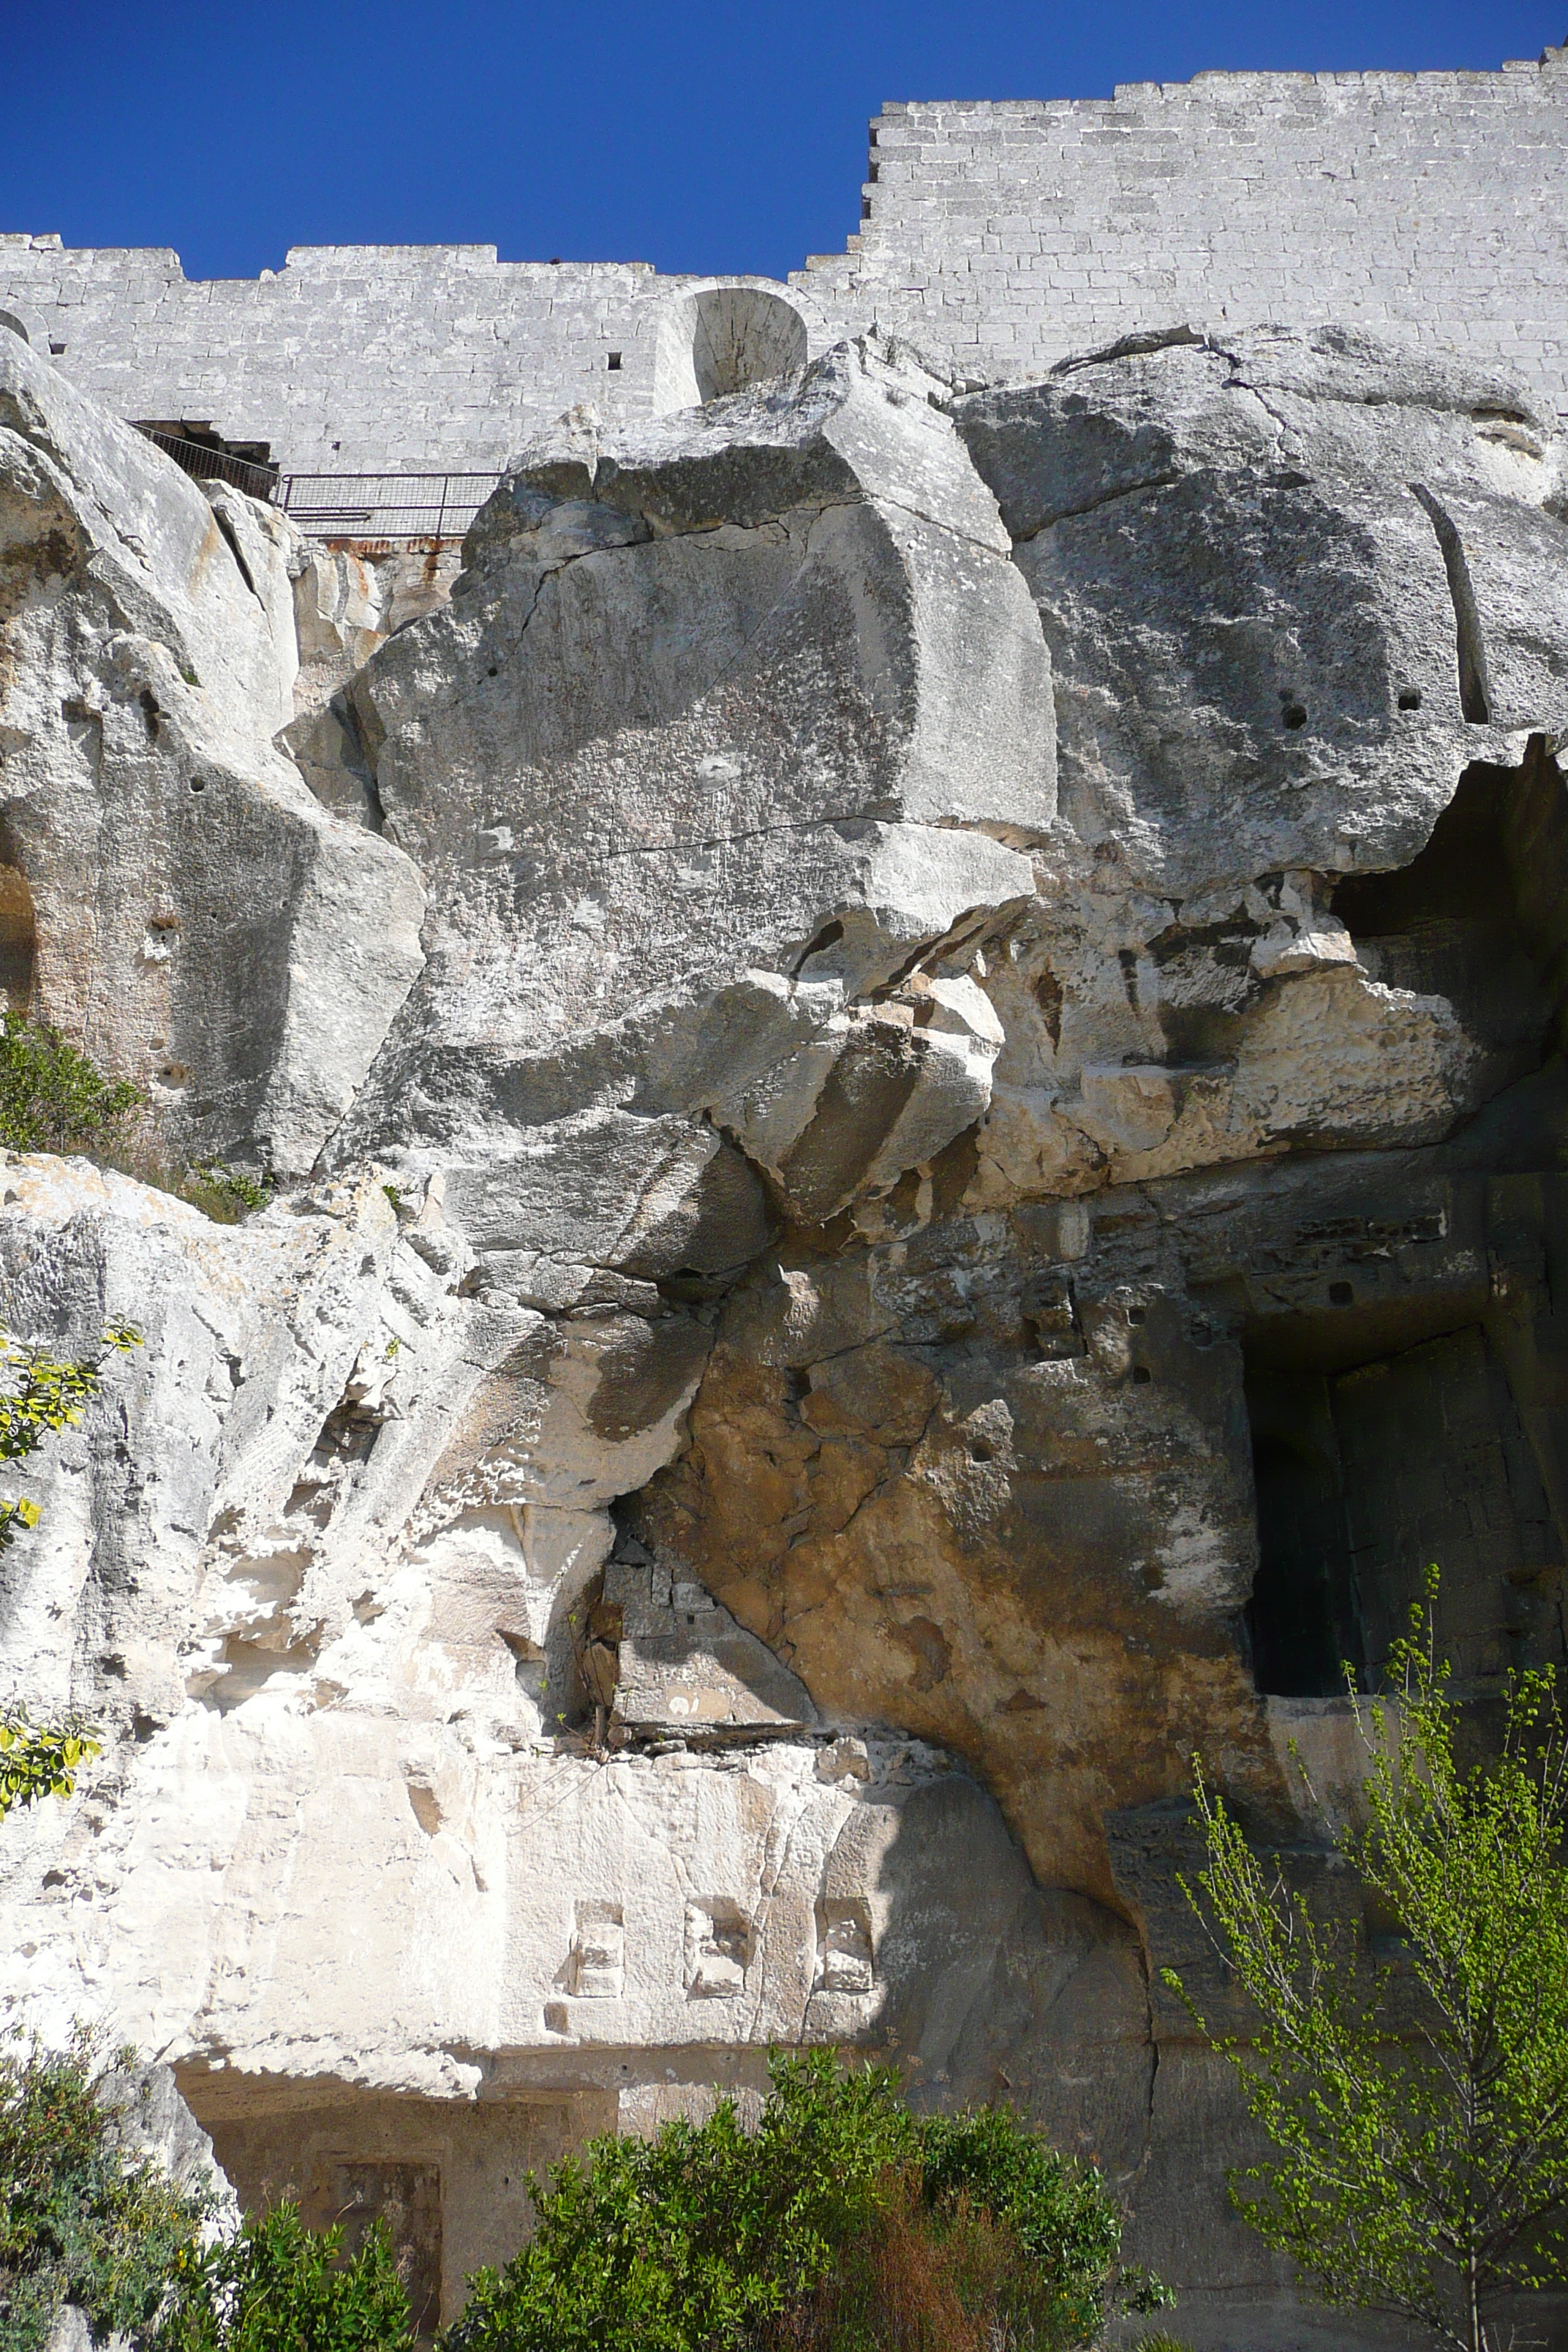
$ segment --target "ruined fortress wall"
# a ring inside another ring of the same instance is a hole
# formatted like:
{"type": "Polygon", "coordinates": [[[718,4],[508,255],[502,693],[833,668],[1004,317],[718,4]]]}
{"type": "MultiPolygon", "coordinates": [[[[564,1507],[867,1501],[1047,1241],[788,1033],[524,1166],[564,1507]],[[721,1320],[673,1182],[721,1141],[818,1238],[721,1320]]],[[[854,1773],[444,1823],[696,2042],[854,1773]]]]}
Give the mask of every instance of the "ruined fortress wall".
{"type": "Polygon", "coordinates": [[[874,124],[862,226],[843,256],[815,258],[784,287],[658,276],[647,265],[499,263],[493,246],[301,247],[257,280],[187,281],[172,250],[66,250],[56,236],[0,236],[0,307],[81,386],[123,415],[208,420],[228,438],[267,441],[288,471],[495,467],[569,404],[589,399],[612,419],[675,408],[779,364],[781,316],[812,349],[877,320],[986,376],[1038,373],[1062,356],[1145,329],[1337,320],[1514,368],[1549,403],[1568,411],[1568,48],[1489,74],[1204,75],[1189,85],[1124,87],[1111,100],[890,105],[874,124]],[[731,292],[772,312],[752,359],[703,373],[703,339],[734,340],[731,292]]]}
{"type": "Polygon", "coordinates": [[[576,402],[591,399],[612,415],[646,410],[652,393],[651,293],[678,290],[684,281],[658,278],[647,265],[499,264],[494,246],[295,247],[282,270],[253,279],[187,280],[173,250],[67,250],[57,237],[0,238],[0,310],[10,310],[81,388],[126,416],[208,420],[229,439],[268,441],[288,471],[500,467],[534,430],[576,402]]]}
{"type": "Polygon", "coordinates": [[[1205,74],[1187,85],[1125,85],[1108,101],[889,105],[874,124],[862,226],[846,257],[816,258],[795,280],[836,315],[890,326],[970,360],[980,374],[1036,373],[1063,356],[1152,327],[1336,321],[1516,368],[1562,410],[1568,410],[1568,47],[1492,73],[1205,74]]]}

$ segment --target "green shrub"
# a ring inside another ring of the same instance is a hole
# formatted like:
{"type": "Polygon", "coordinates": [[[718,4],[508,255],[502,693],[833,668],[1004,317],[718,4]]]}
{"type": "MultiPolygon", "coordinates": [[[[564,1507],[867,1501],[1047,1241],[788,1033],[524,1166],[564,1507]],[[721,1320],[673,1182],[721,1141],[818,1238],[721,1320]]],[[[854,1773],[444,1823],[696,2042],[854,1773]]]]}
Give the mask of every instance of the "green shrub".
{"type": "Polygon", "coordinates": [[[146,1095],[131,1081],[112,1082],[51,1029],[29,1024],[22,1014],[8,1011],[0,1024],[0,1146],[18,1151],[86,1155],[103,1166],[115,1168],[194,1205],[217,1223],[235,1223],[270,1198],[268,1181],[216,1160],[180,1168],[165,1160],[149,1134],[127,1124],[132,1111],[146,1105],[146,1095]]]}
{"type": "MultiPolygon", "coordinates": [[[[771,2090],[754,2134],[747,2136],[727,2100],[704,2125],[668,2123],[652,2141],[599,2139],[542,2183],[530,2176],[538,2221],[534,2239],[504,2271],[476,2273],[467,2310],[445,2340],[455,2352],[724,2352],[724,2347],[797,2347],[805,2352],[983,2352],[998,2343],[1048,2351],[1089,2342],[1100,2328],[1116,2276],[1121,2220],[1095,2170],[1059,2158],[1005,2110],[917,2123],[897,2097],[897,2077],[883,2068],[839,2075],[831,2052],[770,2058],[771,2090]]],[[[1168,2299],[1152,2281],[1132,2282],[1137,2308],[1168,2299]]]]}
{"type": "Polygon", "coordinates": [[[32,1026],[20,1013],[6,1012],[0,1033],[0,1145],[19,1151],[72,1152],[91,1149],[115,1134],[130,1112],[146,1101],[142,1092],[129,1081],[110,1082],[86,1058],[48,1029],[32,1026]]]}
{"type": "Polygon", "coordinates": [[[106,2063],[95,2037],[79,2029],[64,2053],[47,2053],[34,2042],[0,2048],[0,2343],[6,2352],[42,2352],[61,2305],[73,2302],[86,2311],[96,2342],[118,2329],[143,2341],[163,2302],[169,2281],[196,2259],[199,2231],[209,2209],[206,2196],[180,2191],[154,2159],[128,2155],[101,2097],[115,2063],[106,2063]]]}
{"type": "Polygon", "coordinates": [[[913,2123],[896,2099],[891,2074],[873,2068],[840,2080],[829,2053],[770,2060],[772,2089],[754,2136],[745,2134],[729,2100],[702,2126],[669,2122],[652,2140],[601,2138],[555,2170],[547,2187],[530,2176],[537,2219],[534,2238],[503,2272],[479,2271],[469,2283],[468,2306],[446,2340],[452,2352],[603,2352],[634,2343],[640,2352],[696,2352],[743,2343],[750,2330],[820,2281],[837,2247],[863,2228],[888,2192],[889,2170],[913,2153],[913,2123]]]}
{"type": "Polygon", "coordinates": [[[220,1161],[192,1164],[181,1177],[171,1178],[165,1173],[161,1185],[220,1223],[238,1223],[246,1213],[266,1207],[271,1194],[268,1181],[220,1161]]]}
{"type": "Polygon", "coordinates": [[[816,2291],[763,2333],[760,2352],[1062,2352],[1100,2340],[1110,2309],[1151,2309],[1172,2299],[1155,2280],[1119,2267],[1121,2219],[1094,2168],[1063,2158],[1005,2108],[926,2118],[917,2126],[921,2160],[903,2170],[900,2196],[839,2252],[816,2291]]]}
{"type": "Polygon", "coordinates": [[[158,2352],[403,2352],[412,2342],[407,2299],[383,2222],[375,2221],[357,2252],[345,2254],[342,2224],[317,2233],[303,2225],[296,2206],[287,2203],[247,2221],[238,2236],[182,2267],[171,2307],[157,2335],[158,2352]]]}

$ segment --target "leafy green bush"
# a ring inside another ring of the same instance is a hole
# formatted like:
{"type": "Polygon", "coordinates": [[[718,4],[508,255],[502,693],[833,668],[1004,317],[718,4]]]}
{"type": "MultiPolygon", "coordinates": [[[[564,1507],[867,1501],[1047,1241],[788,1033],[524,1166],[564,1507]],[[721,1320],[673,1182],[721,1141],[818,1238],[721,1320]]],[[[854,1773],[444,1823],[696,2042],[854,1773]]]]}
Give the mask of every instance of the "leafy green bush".
{"type": "Polygon", "coordinates": [[[51,1029],[29,1024],[22,1014],[8,1011],[0,1024],[0,1146],[15,1150],[84,1154],[103,1166],[113,1167],[194,1205],[216,1223],[232,1223],[266,1204],[270,1193],[266,1181],[216,1160],[179,1167],[166,1161],[149,1135],[127,1125],[131,1113],[146,1104],[145,1093],[130,1081],[110,1082],[88,1057],[66,1043],[51,1029]]]}
{"type": "Polygon", "coordinates": [[[892,2074],[874,2068],[841,2080],[827,2052],[769,2062],[773,2087],[754,2135],[747,2137],[728,2100],[700,2127],[680,2120],[666,2125],[653,2140],[602,2138],[553,2171],[549,2187],[530,2179],[537,2216],[535,2237],[502,2273],[482,2270],[470,2280],[468,2306],[446,2340],[452,2352],[601,2352],[634,2343],[640,2352],[697,2352],[742,2343],[752,2326],[819,2282],[838,2245],[862,2229],[887,2195],[889,2170],[913,2153],[913,2123],[895,2098],[892,2074]]]}
{"type": "Polygon", "coordinates": [[[921,2126],[921,2195],[939,2230],[959,2219],[980,2213],[1011,2238],[1019,2257],[1013,2277],[999,2286],[997,2317],[1010,2322],[1017,2343],[1079,2345],[1099,2339],[1110,2306],[1142,2311],[1159,2308],[1172,2298],[1149,2273],[1119,2266],[1122,2220],[1095,2168],[1066,2159],[1006,2108],[989,2108],[955,2116],[931,2116],[921,2126]]]}
{"type": "MultiPolygon", "coordinates": [[[[530,2177],[538,2218],[534,2239],[504,2271],[476,2273],[467,2310],[445,2340],[457,2352],[722,2352],[722,2347],[821,2347],[821,2352],[967,2351],[1002,2343],[1045,2351],[1088,2343],[1101,2326],[1116,2271],[1121,2222],[1096,2172],[1059,2158],[1006,2111],[918,2122],[897,2098],[897,2076],[876,2067],[840,2077],[830,2052],[770,2059],[771,2091],[755,2132],[748,2137],[727,2100],[704,2125],[668,2123],[652,2141],[599,2139],[542,2183],[530,2177]]],[[[1138,2308],[1166,2298],[1152,2281],[1133,2282],[1138,2308]]]]}
{"type": "Polygon", "coordinates": [[[1172,2299],[1156,2280],[1119,2266],[1121,2219],[1094,2168],[1063,2158],[1006,2108],[922,2119],[917,2127],[920,2160],[903,2169],[900,2196],[839,2252],[816,2291],[762,2333],[763,2352],[1065,2352],[1100,2339],[1110,2309],[1149,2310],[1172,2299]]]}
{"type": "Polygon", "coordinates": [[[31,1025],[20,1013],[6,1012],[0,1033],[0,1145],[19,1151],[72,1152],[100,1145],[118,1129],[130,1112],[146,1101],[142,1092],[129,1081],[110,1082],[84,1056],[50,1030],[31,1025]]]}
{"type": "Polygon", "coordinates": [[[383,2223],[375,2222],[357,2252],[345,2255],[342,2224],[318,2233],[303,2225],[296,2206],[286,2203],[247,2221],[237,2237],[182,2265],[172,2304],[157,2334],[157,2352],[402,2352],[412,2344],[408,2302],[383,2223]]]}
{"type": "Polygon", "coordinates": [[[101,2097],[110,2076],[130,2052],[107,2063],[93,2035],[79,2029],[65,2053],[47,2053],[35,2041],[0,2048],[0,2343],[7,2352],[42,2352],[62,2305],[72,2302],[85,2309],[96,2341],[118,2329],[141,2341],[155,2321],[171,2280],[197,2258],[199,2230],[210,2208],[206,2197],[179,2190],[154,2159],[129,2156],[101,2097]]]}

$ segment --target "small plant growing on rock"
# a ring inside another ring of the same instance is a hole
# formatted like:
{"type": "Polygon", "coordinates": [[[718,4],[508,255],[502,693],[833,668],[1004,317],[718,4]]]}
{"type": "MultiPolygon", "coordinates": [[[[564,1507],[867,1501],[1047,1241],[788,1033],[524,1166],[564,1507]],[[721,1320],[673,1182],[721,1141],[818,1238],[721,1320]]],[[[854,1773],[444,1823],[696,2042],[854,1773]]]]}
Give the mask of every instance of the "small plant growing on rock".
{"type": "MultiPolygon", "coordinates": [[[[130,1322],[114,1322],[104,1328],[96,1356],[75,1360],[56,1359],[41,1349],[0,1333],[0,1377],[20,1375],[16,1387],[0,1393],[0,1461],[21,1461],[35,1453],[49,1435],[79,1423],[86,1405],[98,1393],[104,1367],[113,1356],[142,1344],[141,1331],[130,1322]]],[[[14,1542],[17,1528],[32,1528],[38,1523],[39,1507],[24,1496],[0,1500],[0,1551],[14,1542]]]]}
{"type": "Polygon", "coordinates": [[[16,1708],[0,1717],[0,1821],[14,1808],[25,1808],[49,1795],[65,1801],[74,1793],[77,1774],[81,1765],[101,1752],[101,1727],[74,1714],[57,1727],[32,1724],[25,1708],[16,1708]]]}
{"type": "Polygon", "coordinates": [[[264,1208],[272,1195],[267,1180],[219,1160],[194,1164],[169,1189],[219,1223],[238,1223],[245,1214],[264,1208]]]}
{"type": "Polygon", "coordinates": [[[129,1081],[110,1082],[87,1057],[64,1042],[53,1030],[30,1024],[19,1012],[6,1012],[0,1033],[0,1145],[20,1152],[47,1151],[65,1153],[98,1149],[119,1134],[128,1115],[145,1102],[144,1094],[129,1081]]]}

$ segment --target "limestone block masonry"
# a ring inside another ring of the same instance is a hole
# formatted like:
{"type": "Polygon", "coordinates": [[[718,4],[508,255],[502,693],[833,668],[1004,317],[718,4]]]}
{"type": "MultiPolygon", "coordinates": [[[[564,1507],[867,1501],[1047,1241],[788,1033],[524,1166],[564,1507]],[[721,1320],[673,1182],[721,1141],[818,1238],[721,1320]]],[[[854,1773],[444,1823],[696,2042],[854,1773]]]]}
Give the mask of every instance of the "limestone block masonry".
{"type": "Polygon", "coordinates": [[[661,277],[647,264],[500,262],[493,246],[298,247],[256,280],[189,281],[170,249],[66,250],[57,236],[0,236],[0,317],[120,415],[209,421],[226,439],[267,441],[286,472],[499,468],[542,425],[580,402],[625,423],[736,391],[875,324],[984,381],[1037,373],[1070,351],[1184,324],[1206,331],[1282,321],[1335,321],[1456,356],[1509,364],[1547,405],[1568,411],[1568,47],[1489,73],[1205,74],[1188,85],[1126,85],[1109,100],[889,104],[873,124],[861,221],[841,257],[814,257],[788,282],[661,277]]]}

